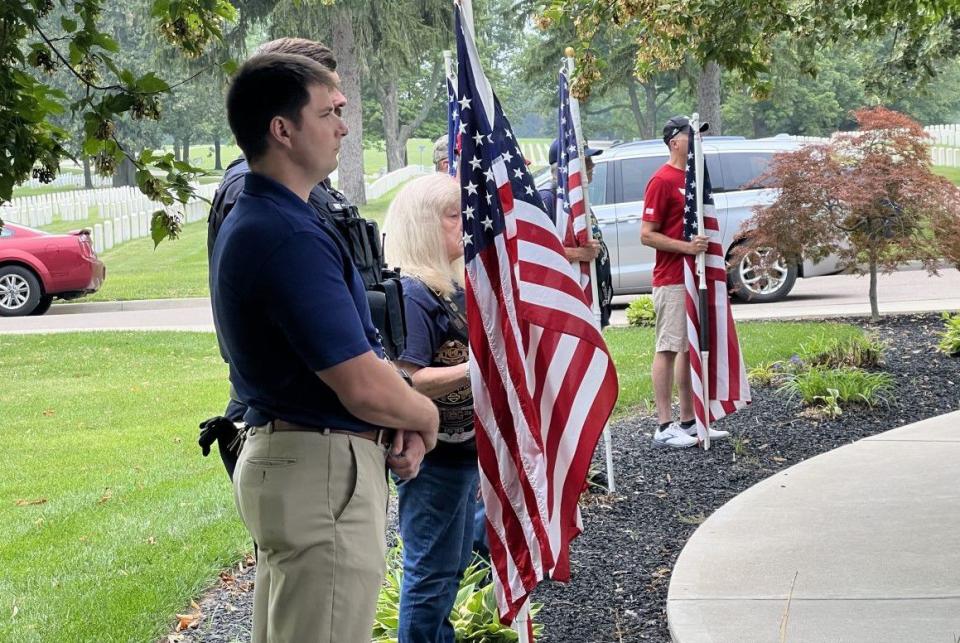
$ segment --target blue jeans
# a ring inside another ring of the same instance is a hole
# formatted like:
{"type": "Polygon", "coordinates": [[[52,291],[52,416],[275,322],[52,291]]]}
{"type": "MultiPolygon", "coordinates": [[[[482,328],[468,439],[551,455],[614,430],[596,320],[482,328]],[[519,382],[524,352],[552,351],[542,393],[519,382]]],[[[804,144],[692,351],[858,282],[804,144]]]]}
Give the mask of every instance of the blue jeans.
{"type": "Polygon", "coordinates": [[[397,482],[400,532],[404,545],[403,568],[404,573],[401,591],[398,634],[399,643],[454,643],[455,637],[449,618],[464,571],[471,561],[478,476],[477,462],[439,466],[425,459],[417,478],[397,482]]]}

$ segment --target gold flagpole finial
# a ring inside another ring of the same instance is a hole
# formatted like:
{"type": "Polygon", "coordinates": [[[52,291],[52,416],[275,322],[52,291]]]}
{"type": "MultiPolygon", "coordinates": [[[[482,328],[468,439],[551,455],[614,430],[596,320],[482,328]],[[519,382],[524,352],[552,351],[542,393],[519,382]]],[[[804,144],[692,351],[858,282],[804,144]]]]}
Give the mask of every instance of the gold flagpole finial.
{"type": "Polygon", "coordinates": [[[574,57],[575,51],[573,47],[566,47],[564,51],[565,56],[568,57],[574,57]]]}

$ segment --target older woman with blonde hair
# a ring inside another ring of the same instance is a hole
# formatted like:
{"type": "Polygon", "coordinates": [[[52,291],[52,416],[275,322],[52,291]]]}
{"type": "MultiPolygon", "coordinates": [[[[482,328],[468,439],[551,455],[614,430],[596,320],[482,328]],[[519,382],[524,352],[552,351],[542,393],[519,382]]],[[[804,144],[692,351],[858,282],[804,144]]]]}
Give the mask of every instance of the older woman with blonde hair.
{"type": "Polygon", "coordinates": [[[464,306],[464,275],[460,191],[457,180],[441,173],[415,179],[402,188],[388,208],[384,226],[386,262],[401,270],[407,328],[406,348],[398,358],[398,366],[409,374],[415,389],[433,399],[440,412],[440,431],[436,448],[425,457],[417,477],[398,481],[400,533],[404,543],[404,575],[401,592],[398,634],[400,643],[453,643],[454,630],[448,619],[464,571],[471,559],[478,473],[473,424],[473,401],[469,383],[468,344],[464,306]]]}

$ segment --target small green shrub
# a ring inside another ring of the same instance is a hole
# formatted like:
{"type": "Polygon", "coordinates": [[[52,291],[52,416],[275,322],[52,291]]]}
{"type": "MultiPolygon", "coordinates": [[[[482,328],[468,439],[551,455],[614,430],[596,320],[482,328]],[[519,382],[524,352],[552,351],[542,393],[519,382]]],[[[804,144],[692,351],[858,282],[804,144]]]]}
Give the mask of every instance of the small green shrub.
{"type": "Polygon", "coordinates": [[[801,345],[801,358],[812,367],[840,368],[845,367],[868,368],[880,366],[883,361],[883,355],[887,345],[874,336],[867,333],[843,337],[814,336],[801,345]]]}
{"type": "Polygon", "coordinates": [[[940,333],[941,339],[938,345],[938,349],[943,353],[955,357],[960,356],[960,313],[952,315],[948,313],[943,313],[942,318],[945,323],[945,330],[940,333]]]}
{"type": "MultiPolygon", "coordinates": [[[[450,617],[458,643],[502,643],[518,641],[518,634],[500,622],[492,584],[486,581],[490,571],[489,564],[478,557],[466,568],[450,617]]],[[[399,606],[403,575],[402,562],[403,542],[399,542],[388,552],[385,580],[378,597],[377,610],[372,635],[372,643],[394,643],[398,642],[399,606]]],[[[530,603],[531,619],[541,609],[542,603],[530,603]]],[[[534,633],[537,639],[542,635],[543,625],[534,623],[534,633]]]]}
{"type": "Polygon", "coordinates": [[[854,368],[829,369],[821,367],[815,367],[808,370],[790,375],[780,388],[791,396],[801,399],[804,404],[826,407],[829,412],[835,414],[841,404],[857,403],[872,406],[878,403],[888,403],[894,380],[890,374],[881,372],[869,372],[854,368]]]}
{"type": "Polygon", "coordinates": [[[749,368],[747,373],[749,382],[753,385],[758,386],[768,386],[773,385],[778,386],[782,384],[792,375],[805,370],[806,365],[798,355],[794,355],[788,360],[782,360],[769,363],[762,363],[754,367],[749,368]]]}
{"type": "Polygon", "coordinates": [[[628,322],[631,326],[644,327],[651,327],[655,326],[656,315],[652,297],[644,295],[631,302],[626,310],[626,314],[628,322]]]}

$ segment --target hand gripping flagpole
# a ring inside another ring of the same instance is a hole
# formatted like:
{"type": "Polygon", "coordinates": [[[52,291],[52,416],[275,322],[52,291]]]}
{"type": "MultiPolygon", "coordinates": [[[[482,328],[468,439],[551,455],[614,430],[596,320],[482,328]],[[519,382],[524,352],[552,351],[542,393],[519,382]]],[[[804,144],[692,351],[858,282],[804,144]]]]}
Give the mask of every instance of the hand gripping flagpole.
{"type": "MultiPolygon", "coordinates": [[[[589,189],[589,183],[586,170],[586,159],[584,155],[585,143],[579,108],[579,102],[573,95],[572,90],[569,97],[571,113],[578,147],[578,157],[581,161],[580,166],[583,201],[587,219],[587,228],[593,235],[592,216],[588,197],[589,189]]],[[[608,489],[611,494],[616,492],[612,450],[612,439],[608,422],[605,426],[603,432],[608,485],[608,489]]],[[[596,329],[601,330],[601,313],[599,301],[599,291],[597,279],[596,261],[589,261],[592,295],[592,308],[596,329]]],[[[568,46],[565,50],[565,59],[568,87],[572,85],[574,67],[573,48],[568,46]]]]}
{"type": "MultiPolygon", "coordinates": [[[[711,444],[709,432],[710,425],[709,356],[709,339],[710,335],[708,307],[708,297],[706,273],[706,251],[698,254],[696,260],[696,270],[699,292],[699,347],[701,359],[702,400],[704,412],[704,423],[706,431],[702,441],[704,450],[709,450],[711,444]]],[[[705,235],[703,194],[704,186],[704,161],[699,114],[693,113],[690,126],[693,133],[694,147],[696,204],[698,235],[705,235]]]]}

